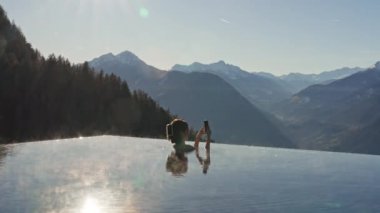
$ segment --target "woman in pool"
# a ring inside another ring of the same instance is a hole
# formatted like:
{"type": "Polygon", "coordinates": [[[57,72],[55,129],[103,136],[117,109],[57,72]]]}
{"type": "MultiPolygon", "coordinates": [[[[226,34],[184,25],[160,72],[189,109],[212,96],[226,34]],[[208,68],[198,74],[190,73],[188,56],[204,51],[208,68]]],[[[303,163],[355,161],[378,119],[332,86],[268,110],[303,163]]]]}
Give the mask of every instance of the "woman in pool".
{"type": "MultiPolygon", "coordinates": [[[[199,156],[198,149],[199,143],[203,135],[206,134],[205,127],[201,128],[197,135],[195,140],[194,147],[185,143],[185,141],[188,139],[189,133],[188,123],[180,119],[176,119],[166,126],[167,137],[174,145],[175,152],[173,152],[168,156],[166,164],[166,170],[171,173],[175,176],[181,176],[187,172],[188,166],[188,161],[186,153],[193,151],[195,148],[197,151],[197,159],[199,156]]],[[[208,131],[207,137],[206,148],[208,151],[207,159],[209,159],[209,155],[210,141],[211,131],[208,131]]],[[[207,173],[209,162],[206,169],[204,166],[204,173],[207,173]]]]}
{"type": "Polygon", "coordinates": [[[167,134],[167,138],[174,144],[174,148],[178,151],[189,152],[194,150],[194,148],[198,148],[199,143],[201,139],[204,134],[207,134],[206,148],[209,148],[211,139],[210,140],[211,135],[211,131],[206,132],[205,127],[201,128],[198,132],[195,140],[194,147],[193,146],[185,144],[185,141],[188,140],[189,134],[189,128],[187,122],[183,120],[179,119],[176,119],[166,126],[167,134]]]}

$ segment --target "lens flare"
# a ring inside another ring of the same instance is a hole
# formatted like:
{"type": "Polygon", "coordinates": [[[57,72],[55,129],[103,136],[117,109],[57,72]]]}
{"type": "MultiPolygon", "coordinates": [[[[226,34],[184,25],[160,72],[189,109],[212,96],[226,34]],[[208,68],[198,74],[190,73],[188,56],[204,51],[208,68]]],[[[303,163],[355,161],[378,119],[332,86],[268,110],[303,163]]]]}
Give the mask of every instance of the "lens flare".
{"type": "Polygon", "coordinates": [[[148,18],[149,16],[149,10],[143,7],[142,6],[139,10],[139,15],[143,18],[148,18]]]}

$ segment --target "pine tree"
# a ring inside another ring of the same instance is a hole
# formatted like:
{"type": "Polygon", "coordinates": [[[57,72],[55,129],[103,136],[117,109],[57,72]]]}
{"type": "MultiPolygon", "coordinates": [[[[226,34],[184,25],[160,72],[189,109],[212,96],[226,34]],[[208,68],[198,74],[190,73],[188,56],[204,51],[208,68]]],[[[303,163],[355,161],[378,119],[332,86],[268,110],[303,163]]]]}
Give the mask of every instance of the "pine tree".
{"type": "Polygon", "coordinates": [[[4,10],[0,6],[0,142],[7,142],[38,140],[62,137],[74,137],[80,135],[110,134],[155,137],[164,137],[164,130],[165,124],[169,123],[172,117],[168,111],[163,109],[145,93],[141,91],[131,93],[127,83],[113,74],[107,76],[102,72],[98,73],[91,69],[87,62],[79,65],[73,65],[66,59],[60,56],[51,55],[45,58],[36,50],[32,48],[16,25],[8,20],[4,10]]]}

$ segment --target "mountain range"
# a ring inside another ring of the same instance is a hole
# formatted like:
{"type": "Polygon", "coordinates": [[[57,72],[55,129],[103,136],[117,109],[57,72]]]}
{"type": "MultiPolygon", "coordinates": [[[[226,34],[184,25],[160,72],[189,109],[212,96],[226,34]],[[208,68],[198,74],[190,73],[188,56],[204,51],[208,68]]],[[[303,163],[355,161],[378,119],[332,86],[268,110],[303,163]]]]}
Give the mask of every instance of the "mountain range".
{"type": "Polygon", "coordinates": [[[269,78],[276,81],[280,84],[287,89],[288,92],[294,94],[312,85],[319,84],[327,84],[332,82],[349,76],[355,73],[365,70],[364,68],[356,67],[352,68],[348,67],[344,67],[339,69],[329,71],[325,71],[318,74],[291,73],[284,75],[278,76],[272,75],[274,74],[263,72],[259,72],[255,74],[260,75],[269,78]]]}
{"type": "MultiPolygon", "coordinates": [[[[89,62],[90,66],[94,67],[98,71],[102,70],[107,73],[113,73],[118,75],[123,79],[132,82],[134,89],[144,90],[161,105],[169,109],[171,113],[175,114],[188,121],[191,126],[198,129],[205,119],[209,120],[210,124],[213,129],[213,138],[218,142],[237,144],[255,145],[281,147],[294,147],[291,141],[284,136],[278,129],[258,108],[253,105],[245,98],[233,87],[219,76],[213,74],[201,72],[195,72],[187,73],[175,71],[165,72],[155,69],[141,61],[132,60],[120,61],[120,55],[131,54],[123,52],[115,56],[110,54],[104,55],[89,62]],[[139,75],[139,67],[148,70],[143,72],[139,75]]],[[[137,58],[133,54],[132,58],[137,58]]]]}
{"type": "Polygon", "coordinates": [[[71,137],[79,135],[110,134],[161,137],[164,133],[164,127],[173,117],[161,105],[185,119],[196,129],[200,128],[203,120],[209,120],[213,131],[213,138],[218,142],[238,144],[323,150],[380,154],[380,61],[369,69],[355,68],[344,68],[319,74],[291,74],[277,77],[267,73],[251,73],[221,61],[211,64],[194,63],[188,66],[176,65],[169,71],[161,70],[147,64],[131,52],[126,51],[116,55],[110,53],[83,64],[74,65],[62,57],[50,56],[46,58],[30,45],[17,26],[9,21],[4,10],[0,6],[0,42],[1,46],[0,63],[0,143],[59,137],[71,137]],[[146,93],[137,90],[144,90],[157,101],[152,100],[146,93]]]}
{"type": "Polygon", "coordinates": [[[246,71],[242,70],[240,67],[228,64],[227,65],[224,61],[220,61],[215,63],[209,64],[203,64],[196,62],[188,66],[184,65],[174,65],[171,70],[174,71],[179,71],[187,73],[194,72],[199,72],[210,73],[216,75],[220,77],[231,85],[241,94],[248,100],[253,104],[264,110],[275,103],[285,99],[291,96],[291,92],[281,83],[275,79],[269,78],[246,71]]]}
{"type": "Polygon", "coordinates": [[[347,77],[325,85],[315,85],[303,90],[277,106],[275,113],[288,127],[288,131],[293,133],[295,140],[301,148],[320,149],[325,150],[358,152],[376,154],[380,154],[380,146],[379,142],[380,136],[380,66],[380,61],[375,66],[364,71],[359,72],[347,77]]]}
{"type": "Polygon", "coordinates": [[[171,112],[185,118],[194,128],[199,128],[204,119],[210,120],[215,130],[214,135],[217,140],[228,143],[284,147],[296,147],[309,149],[370,153],[380,154],[375,142],[380,136],[377,130],[380,124],[379,114],[376,110],[379,106],[377,85],[379,64],[367,70],[360,68],[343,68],[318,74],[302,74],[294,73],[277,77],[268,73],[250,73],[236,66],[220,61],[210,64],[204,64],[196,62],[190,65],[174,65],[172,69],[168,71],[159,70],[147,64],[128,51],[117,55],[107,54],[91,61],[90,65],[97,70],[102,70],[107,73],[113,73],[132,83],[132,88],[144,90],[163,106],[168,108],[171,112]],[[132,59],[120,57],[128,54],[132,59]]]}
{"type": "Polygon", "coordinates": [[[312,85],[319,84],[325,84],[330,83],[336,80],[344,78],[365,69],[357,67],[353,68],[346,67],[330,71],[326,71],[318,74],[311,74],[291,73],[286,75],[276,76],[270,73],[262,72],[248,72],[235,65],[227,64],[223,61],[209,64],[204,64],[196,62],[190,65],[174,65],[171,70],[181,71],[186,73],[195,72],[202,72],[214,74],[222,78],[231,85],[253,104],[258,106],[262,110],[270,112],[273,105],[275,105],[279,102],[288,98],[292,95],[312,85]]]}

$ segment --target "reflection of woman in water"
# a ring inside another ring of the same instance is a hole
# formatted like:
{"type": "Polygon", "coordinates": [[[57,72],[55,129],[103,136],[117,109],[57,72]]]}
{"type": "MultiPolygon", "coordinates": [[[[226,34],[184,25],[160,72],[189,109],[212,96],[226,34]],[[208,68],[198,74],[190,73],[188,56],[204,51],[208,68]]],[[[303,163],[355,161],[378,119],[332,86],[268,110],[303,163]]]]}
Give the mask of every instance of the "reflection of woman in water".
{"type": "Polygon", "coordinates": [[[188,160],[184,152],[173,152],[168,156],[166,164],[166,171],[172,173],[172,175],[177,176],[181,176],[187,172],[188,168],[188,160]]]}
{"type": "Polygon", "coordinates": [[[204,126],[198,133],[196,137],[195,144],[194,144],[196,152],[196,156],[200,164],[202,165],[204,175],[205,174],[207,174],[208,169],[211,162],[210,155],[210,148],[211,136],[211,132],[210,130],[206,131],[204,126]],[[203,159],[199,154],[199,150],[198,145],[199,147],[199,142],[204,134],[207,134],[206,147],[206,159],[203,159]]]}
{"type": "Polygon", "coordinates": [[[210,152],[210,148],[206,148],[206,159],[203,159],[199,154],[199,150],[200,149],[196,148],[196,156],[199,162],[202,166],[202,170],[204,174],[207,174],[208,169],[210,164],[211,164],[210,152]]]}
{"type": "MultiPolygon", "coordinates": [[[[176,176],[179,176],[187,172],[188,166],[188,161],[186,153],[193,151],[195,146],[195,148],[197,151],[197,159],[199,155],[198,150],[199,143],[203,135],[207,133],[204,127],[200,129],[196,136],[194,147],[190,145],[185,144],[185,142],[188,138],[189,134],[189,129],[186,121],[178,119],[174,119],[171,123],[167,125],[167,137],[174,145],[175,152],[172,152],[168,157],[166,165],[166,170],[176,176]]],[[[206,144],[206,148],[208,153],[207,155],[206,163],[202,163],[203,167],[204,173],[207,173],[208,166],[210,161],[209,158],[209,154],[211,131],[208,131],[206,144]]]]}

